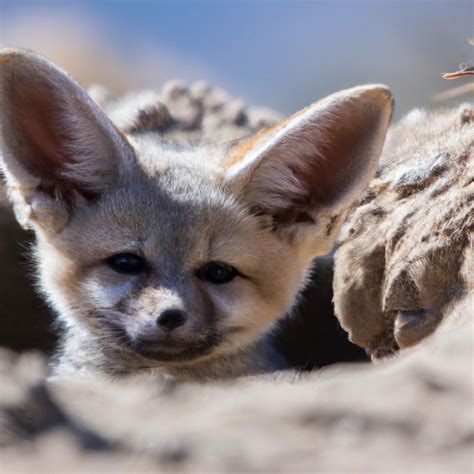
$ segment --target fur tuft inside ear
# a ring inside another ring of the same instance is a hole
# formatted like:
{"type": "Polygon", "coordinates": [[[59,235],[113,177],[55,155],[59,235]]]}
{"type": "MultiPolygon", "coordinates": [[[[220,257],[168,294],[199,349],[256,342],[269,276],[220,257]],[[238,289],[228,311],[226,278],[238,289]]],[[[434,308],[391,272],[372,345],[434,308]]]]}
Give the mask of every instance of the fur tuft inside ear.
{"type": "Polygon", "coordinates": [[[293,236],[304,224],[319,225],[324,215],[326,220],[325,227],[332,223],[330,236],[326,236],[332,243],[337,229],[342,221],[340,217],[357,198],[374,175],[392,113],[393,105],[391,93],[385,86],[370,85],[358,87],[337,93],[303,110],[277,126],[259,133],[253,138],[237,146],[226,159],[226,186],[253,210],[271,217],[276,228],[290,230],[293,236]]]}

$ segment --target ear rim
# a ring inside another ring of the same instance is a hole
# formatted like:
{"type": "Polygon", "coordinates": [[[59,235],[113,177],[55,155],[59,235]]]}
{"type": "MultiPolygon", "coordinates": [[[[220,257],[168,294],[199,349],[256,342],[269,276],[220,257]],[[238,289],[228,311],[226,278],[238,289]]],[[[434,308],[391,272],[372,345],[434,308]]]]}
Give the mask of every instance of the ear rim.
{"type": "MultiPolygon", "coordinates": [[[[9,128],[4,126],[12,121],[11,116],[14,105],[8,95],[7,88],[16,70],[21,69],[22,74],[30,73],[39,75],[38,81],[45,81],[45,84],[54,84],[59,92],[61,86],[65,87],[64,94],[64,105],[73,108],[68,101],[76,101],[84,107],[85,113],[107,140],[111,148],[117,155],[115,167],[120,176],[125,169],[131,169],[135,162],[135,153],[127,138],[113,123],[107,115],[80,84],[65,71],[42,55],[28,49],[7,47],[0,49],[0,93],[2,116],[2,131],[0,139],[0,168],[7,179],[7,185],[10,180],[14,186],[32,190],[38,187],[44,177],[37,175],[25,165],[25,160],[18,159],[16,146],[14,125],[9,128]],[[6,134],[10,134],[8,140],[6,134]]],[[[81,182],[79,177],[74,175],[74,166],[79,167],[84,164],[85,160],[70,163],[64,162],[62,177],[67,185],[69,180],[87,188],[87,184],[81,182]]]]}
{"type": "MultiPolygon", "coordinates": [[[[347,89],[332,94],[295,113],[285,120],[273,127],[262,130],[252,137],[237,145],[224,160],[224,185],[230,192],[240,194],[243,189],[251,183],[253,174],[270,159],[271,151],[283,141],[283,137],[291,136],[294,131],[299,129],[312,118],[312,122],[330,120],[331,109],[340,107],[347,101],[365,100],[370,102],[372,106],[379,107],[380,119],[374,128],[375,141],[377,148],[372,154],[372,158],[367,160],[367,168],[362,174],[355,189],[350,193],[346,193],[346,199],[342,198],[329,207],[346,208],[351,204],[346,201],[354,201],[348,195],[360,194],[374,176],[392,118],[394,109],[394,99],[389,87],[382,84],[368,84],[347,89]]],[[[322,129],[330,133],[331,126],[324,125],[322,129]]]]}

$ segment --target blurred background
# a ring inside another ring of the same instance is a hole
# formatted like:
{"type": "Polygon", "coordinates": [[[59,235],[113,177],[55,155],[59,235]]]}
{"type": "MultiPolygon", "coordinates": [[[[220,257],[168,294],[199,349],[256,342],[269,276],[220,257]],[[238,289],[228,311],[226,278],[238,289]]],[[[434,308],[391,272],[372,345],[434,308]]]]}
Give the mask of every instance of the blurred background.
{"type": "MultiPolygon", "coordinates": [[[[336,90],[361,83],[381,82],[393,88],[397,103],[397,117],[413,107],[436,104],[437,94],[468,81],[443,81],[440,73],[456,70],[460,62],[472,62],[474,49],[466,39],[474,37],[474,4],[473,0],[317,1],[241,0],[237,1],[165,0],[108,1],[0,0],[0,42],[4,45],[22,46],[41,52],[70,72],[83,84],[100,83],[117,92],[132,88],[159,87],[166,79],[179,78],[189,81],[204,79],[211,84],[225,88],[233,95],[253,104],[268,106],[286,114],[336,90]]],[[[455,101],[467,99],[464,94],[455,101]]]]}

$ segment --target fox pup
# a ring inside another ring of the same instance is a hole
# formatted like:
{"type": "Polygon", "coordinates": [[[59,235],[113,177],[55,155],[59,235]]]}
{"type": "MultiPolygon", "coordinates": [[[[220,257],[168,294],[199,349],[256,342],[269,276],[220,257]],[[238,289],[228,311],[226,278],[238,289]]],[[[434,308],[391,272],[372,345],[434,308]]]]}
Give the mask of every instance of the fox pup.
{"type": "Polygon", "coordinates": [[[168,135],[151,128],[121,128],[70,76],[46,59],[28,50],[3,49],[0,56],[2,149],[2,169],[18,222],[36,233],[35,256],[41,290],[65,330],[55,366],[56,375],[97,372],[113,376],[149,371],[190,379],[226,377],[284,368],[285,361],[268,342],[266,337],[280,317],[290,312],[307,280],[313,259],[330,251],[347,211],[373,177],[392,113],[392,95],[384,85],[366,85],[335,93],[271,127],[235,141],[180,138],[179,129],[168,135]]]}

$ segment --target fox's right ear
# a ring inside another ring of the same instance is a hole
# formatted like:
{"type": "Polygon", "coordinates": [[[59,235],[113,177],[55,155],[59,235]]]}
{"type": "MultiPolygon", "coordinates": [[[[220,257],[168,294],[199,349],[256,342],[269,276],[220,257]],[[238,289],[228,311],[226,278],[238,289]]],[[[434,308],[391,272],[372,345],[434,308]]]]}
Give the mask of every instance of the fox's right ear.
{"type": "Polygon", "coordinates": [[[25,227],[47,227],[50,231],[64,223],[72,203],[77,199],[94,200],[121,179],[134,162],[134,153],[126,139],[114,126],[105,114],[70,76],[43,57],[26,50],[5,48],[0,51],[0,123],[2,130],[0,164],[6,178],[9,194],[14,203],[18,221],[25,227]]]}

